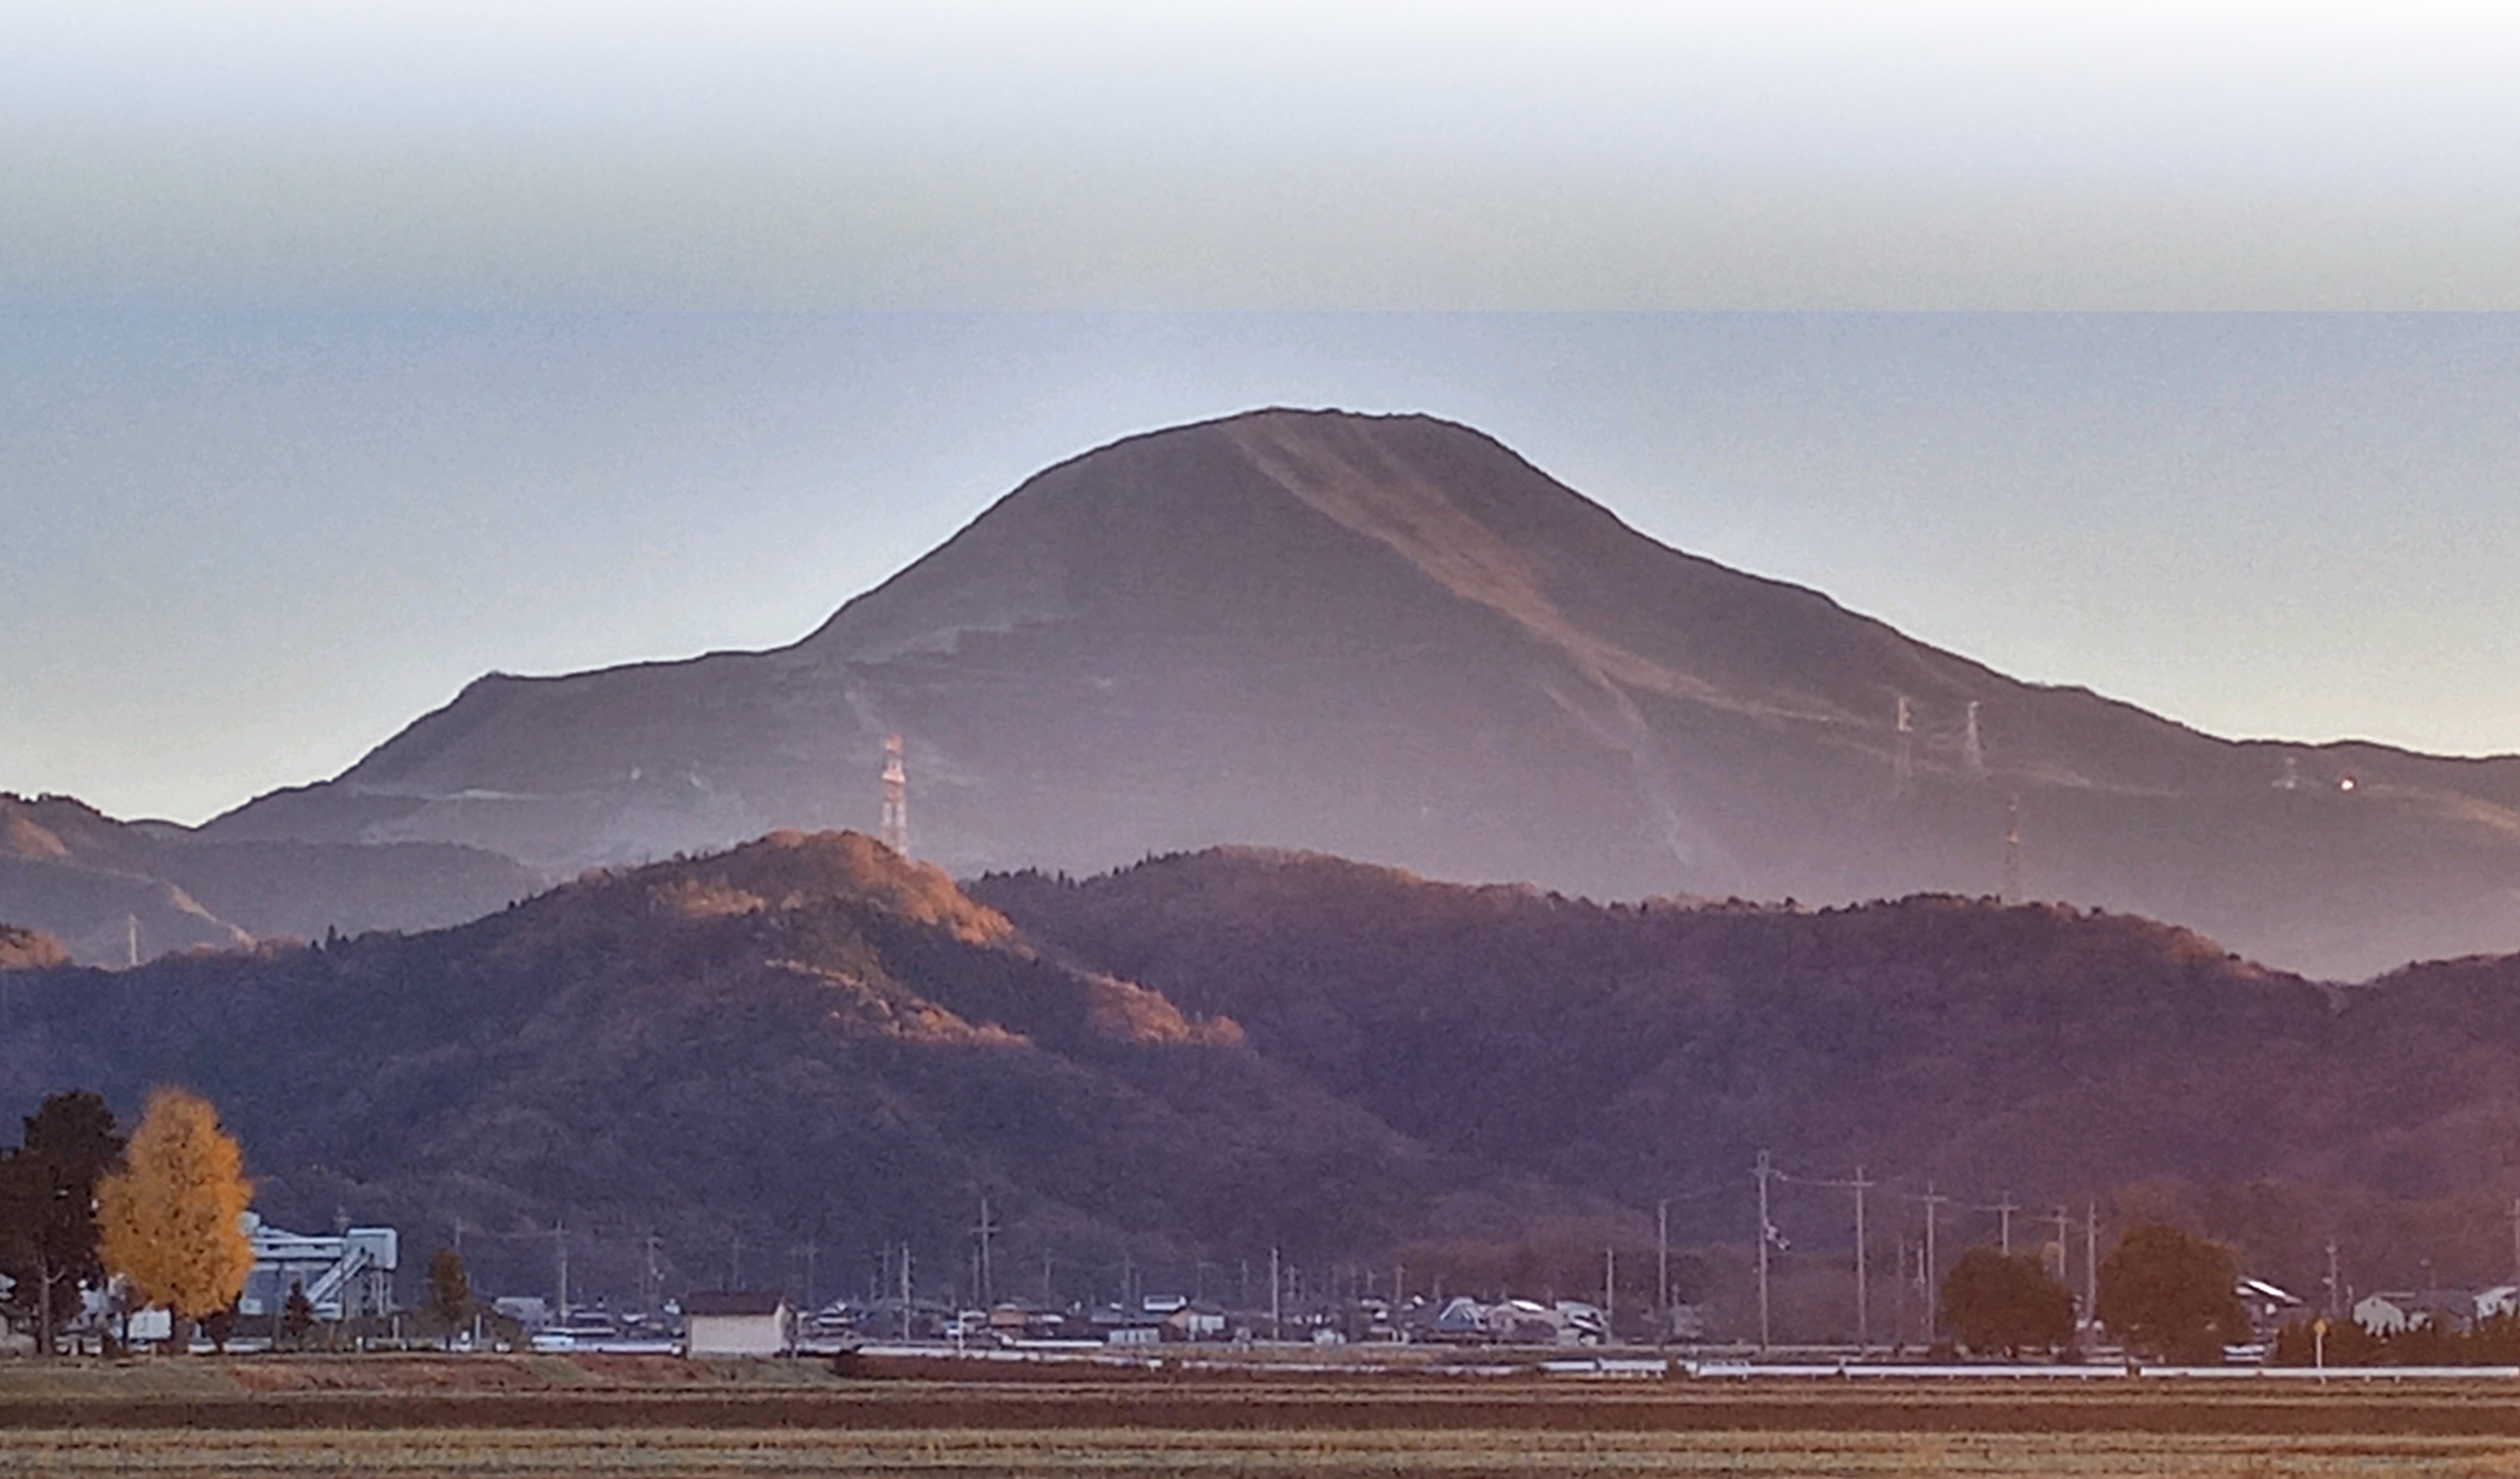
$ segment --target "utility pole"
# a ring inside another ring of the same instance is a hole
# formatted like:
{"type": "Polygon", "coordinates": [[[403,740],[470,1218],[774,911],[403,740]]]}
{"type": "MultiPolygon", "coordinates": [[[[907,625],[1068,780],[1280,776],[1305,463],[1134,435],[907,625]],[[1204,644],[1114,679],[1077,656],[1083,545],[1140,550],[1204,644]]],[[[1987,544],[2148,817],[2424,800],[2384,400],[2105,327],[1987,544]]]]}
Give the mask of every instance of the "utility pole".
{"type": "Polygon", "coordinates": [[[912,1322],[912,1254],[910,1245],[906,1240],[901,1246],[898,1268],[902,1337],[906,1341],[911,1337],[912,1322]]]}
{"type": "Polygon", "coordinates": [[[1866,1195],[1870,1185],[1863,1167],[1858,1166],[1851,1188],[1855,1193],[1855,1228],[1858,1317],[1860,1352],[1869,1353],[1868,1322],[1868,1260],[1866,1220],[1866,1195]]]}
{"type": "Polygon", "coordinates": [[[1605,1247],[1604,1322],[1608,1338],[1615,1344],[1615,1285],[1616,1272],[1615,1243],[1605,1247]]]}
{"type": "Polygon", "coordinates": [[[644,1299],[646,1311],[651,1314],[657,1313],[662,1303],[659,1259],[659,1237],[652,1232],[645,1238],[645,1280],[644,1299]]]}
{"type": "Polygon", "coordinates": [[[1893,796],[1897,799],[1906,799],[1913,792],[1913,735],[1911,702],[1906,694],[1896,695],[1895,722],[1896,749],[1894,762],[1893,796]]]}
{"type": "Polygon", "coordinates": [[[979,1199],[979,1220],[973,1231],[978,1240],[978,1279],[982,1307],[994,1306],[994,1291],[991,1253],[992,1238],[997,1230],[987,1196],[983,1193],[979,1199]]]}
{"type": "Polygon", "coordinates": [[[1273,1341],[1282,1339],[1280,1266],[1280,1249],[1274,1244],[1270,1251],[1270,1313],[1273,1341]]]}
{"type": "Polygon", "coordinates": [[[2325,1280],[2327,1295],[2327,1314],[2331,1321],[2339,1317],[2342,1291],[2337,1240],[2331,1235],[2325,1242],[2327,1269],[2325,1280]]]}
{"type": "Polygon", "coordinates": [[[558,1313],[562,1322],[566,1323],[569,1317],[568,1288],[568,1250],[563,1221],[556,1221],[553,1232],[556,1251],[558,1313]]]}
{"type": "Polygon", "coordinates": [[[2058,1255],[2056,1277],[2061,1284],[2067,1280],[2069,1254],[2068,1242],[2070,1222],[2070,1215],[2065,1207],[2060,1204],[2055,1207],[2050,1219],[2055,1229],[2055,1243],[2058,1255]]]}
{"type": "Polygon", "coordinates": [[[2087,1202],[2086,1233],[2085,1313],[2087,1321],[2096,1323],[2096,1202],[2087,1202]]]}
{"type": "Polygon", "coordinates": [[[730,1231],[730,1259],[727,1288],[731,1290],[741,1287],[741,1264],[742,1238],[740,1231],[730,1231]]]}
{"type": "Polygon", "coordinates": [[[1669,1269],[1669,1232],[1668,1212],[1671,1198],[1664,1197],[1657,1204],[1657,1303],[1656,1322],[1661,1333],[1668,1334],[1671,1321],[1671,1307],[1669,1269]]]}
{"type": "Polygon", "coordinates": [[[1937,1235],[1939,1206],[1954,1199],[1935,1192],[1933,1183],[1929,1181],[1922,1198],[1926,1215],[1925,1223],[1924,1261],[1921,1272],[1924,1290],[1925,1324],[1929,1345],[1939,1330],[1939,1301],[1935,1282],[1938,1273],[1937,1235]]]}
{"type": "Polygon", "coordinates": [[[820,1307],[817,1301],[817,1279],[818,1242],[810,1237],[804,1245],[806,1263],[805,1301],[808,1313],[818,1311],[820,1307]]]}
{"type": "Polygon", "coordinates": [[[1763,1149],[1758,1154],[1754,1170],[1758,1200],[1758,1258],[1757,1262],[1760,1349],[1764,1353],[1770,1348],[1772,1337],[1770,1288],[1770,1250],[1776,1233],[1770,1215],[1770,1181],[1774,1173],[1769,1152],[1763,1149]]]}
{"type": "Polygon", "coordinates": [[[2007,1257],[2011,1255],[2011,1220],[2013,1212],[2018,1209],[2007,1190],[2001,1201],[1994,1209],[2000,1217],[2000,1247],[2002,1254],[2007,1257]]]}
{"type": "Polygon", "coordinates": [[[2006,796],[2006,829],[2004,836],[2004,866],[2002,903],[2007,906],[2018,906],[2024,902],[2024,897],[2019,822],[2019,798],[2016,793],[2006,796]]]}

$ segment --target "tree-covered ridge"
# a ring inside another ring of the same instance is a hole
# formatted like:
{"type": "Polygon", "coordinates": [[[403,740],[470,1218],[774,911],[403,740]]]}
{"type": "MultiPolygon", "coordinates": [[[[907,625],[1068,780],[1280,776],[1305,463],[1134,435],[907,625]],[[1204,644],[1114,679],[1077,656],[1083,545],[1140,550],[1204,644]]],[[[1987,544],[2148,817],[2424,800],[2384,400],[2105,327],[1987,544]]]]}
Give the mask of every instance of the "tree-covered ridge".
{"type": "Polygon", "coordinates": [[[1049,963],[935,871],[905,864],[859,835],[785,833],[721,855],[588,875],[513,909],[453,930],[172,960],[122,974],[56,970],[22,982],[20,1034],[0,1050],[0,1097],[13,1102],[56,1082],[92,1083],[125,1105],[161,1080],[192,1084],[214,1098],[248,1150],[263,1210],[281,1225],[328,1225],[338,1208],[439,1237],[455,1224],[518,1238],[520,1264],[549,1267],[524,1234],[556,1224],[659,1232],[672,1277],[719,1282],[731,1237],[772,1250],[809,1239],[853,1252],[893,1242],[959,1250],[977,1196],[987,1191],[1013,1250],[1064,1260],[1112,1258],[1134,1236],[1139,1257],[1273,1237],[1303,1248],[1385,1245],[1417,1227],[1436,1189],[1457,1184],[1423,1148],[1243,1047],[1232,1022],[1191,1013],[1118,978],[1049,963]]]}
{"type": "Polygon", "coordinates": [[[2508,1198],[2520,1181],[2520,1106],[2507,1090],[2520,1054],[2520,961],[2480,961],[2415,968],[2367,987],[2336,988],[2252,965],[2194,933],[2125,916],[1931,896],[1828,911],[1681,900],[1608,906],[1516,886],[1463,887],[1316,856],[1220,850],[1163,858],[1084,881],[1028,874],[982,878],[971,889],[1044,946],[1139,981],[1189,1010],[1232,1015],[1255,1045],[1435,1146],[1614,1191],[1634,1206],[1682,1189],[1734,1182],[1762,1147],[1792,1165],[1925,1179],[2036,1200],[2165,1178],[2227,1188],[2269,1179],[2327,1187],[2340,1198],[2508,1198]]]}

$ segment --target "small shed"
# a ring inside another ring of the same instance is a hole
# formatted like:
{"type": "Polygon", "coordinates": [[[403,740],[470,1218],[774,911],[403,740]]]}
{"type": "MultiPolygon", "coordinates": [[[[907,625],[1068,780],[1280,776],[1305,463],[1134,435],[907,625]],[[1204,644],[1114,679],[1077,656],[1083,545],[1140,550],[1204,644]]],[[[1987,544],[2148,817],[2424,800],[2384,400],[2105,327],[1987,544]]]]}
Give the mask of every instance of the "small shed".
{"type": "Polygon", "coordinates": [[[787,1354],[793,1349],[791,1313],[784,1294],[775,1290],[695,1291],[681,1302],[686,1322],[686,1354],[693,1359],[719,1357],[767,1357],[787,1354]]]}

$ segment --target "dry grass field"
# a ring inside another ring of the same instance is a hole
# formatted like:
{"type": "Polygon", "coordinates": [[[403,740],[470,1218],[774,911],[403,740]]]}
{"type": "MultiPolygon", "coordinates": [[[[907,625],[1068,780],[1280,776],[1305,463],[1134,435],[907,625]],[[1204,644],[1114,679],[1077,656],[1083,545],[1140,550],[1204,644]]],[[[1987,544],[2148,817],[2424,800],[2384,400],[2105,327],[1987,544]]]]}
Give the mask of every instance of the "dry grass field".
{"type": "Polygon", "coordinates": [[[705,1368],[663,1360],[376,1358],[0,1367],[0,1479],[22,1475],[518,1476],[922,1475],[952,1476],[1325,1476],[1712,1475],[1820,1476],[2511,1476],[2520,1479],[2520,1392],[2471,1383],[2269,1392],[2241,1382],[2058,1388],[1944,1382],[1884,1389],[1815,1382],[1757,1386],[1677,1381],[1603,1386],[1526,1379],[1163,1378],[1078,1372],[1061,1379],[951,1380],[926,1371],[841,1377],[820,1363],[705,1368]]]}

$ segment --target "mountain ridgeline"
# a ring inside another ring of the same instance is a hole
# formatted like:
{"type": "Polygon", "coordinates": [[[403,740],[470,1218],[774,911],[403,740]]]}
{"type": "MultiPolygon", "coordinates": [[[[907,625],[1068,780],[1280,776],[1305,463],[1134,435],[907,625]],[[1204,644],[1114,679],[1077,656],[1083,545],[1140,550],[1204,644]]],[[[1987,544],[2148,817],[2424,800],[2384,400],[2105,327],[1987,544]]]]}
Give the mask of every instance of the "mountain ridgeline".
{"type": "Polygon", "coordinates": [[[1129,438],[1040,472],[945,544],[791,647],[548,678],[486,677],[331,782],[264,797],[203,829],[205,840],[313,843],[441,842],[490,850],[551,874],[722,846],[774,829],[867,825],[883,737],[907,735],[917,849],[958,875],[1028,868],[1095,873],[1153,854],[1237,843],[1324,851],[1462,880],[1524,881],[1602,899],[1685,895],[1838,903],[1930,892],[1992,896],[2003,887],[2013,808],[2027,894],[2173,920],[2283,966],[2341,980],[2416,960],[2520,948],[2520,760],[2452,761],[2369,745],[2227,742],[2083,691],[2022,684],[1795,587],[1740,573],[1655,543],[1477,431],[1430,418],[1268,411],[1129,438]]]}
{"type": "MultiPolygon", "coordinates": [[[[989,1197],[1008,1268],[1044,1269],[1065,1297],[1109,1287],[1124,1264],[1182,1281],[1279,1250],[1303,1263],[1403,1258],[1421,1270],[1533,1267],[1527,1246],[1554,1237],[1573,1249],[1565,1278],[1597,1267],[1604,1236],[1637,1245],[1666,1196],[1683,1240],[1738,1241],[1755,1153],[1811,1176],[1868,1166],[1896,1195],[1931,1181],[1965,1195],[2151,1208],[2172,1200],[2273,1277],[2315,1279],[2318,1236],[2351,1228],[2362,1280],[2498,1272],[2520,1168],[2520,1103],[2508,1090],[2520,1036],[2520,961],[2458,962],[2343,988],[2251,965],[2192,932],[2119,915],[1935,897],[1832,910],[1652,901],[1605,906],[1527,887],[1453,885],[1321,856],[1222,849],[1163,858],[1085,881],[1024,872],[962,886],[855,833],[780,834],[720,854],[597,874],[457,929],[184,956],[114,973],[29,961],[0,981],[0,1113],[75,1083],[132,1106],[151,1084],[184,1082],[211,1095],[248,1147],[263,1210],[286,1227],[383,1218],[424,1241],[469,1228],[468,1257],[507,1287],[537,1287],[564,1225],[588,1287],[633,1288],[649,1233],[683,1285],[726,1283],[748,1247],[757,1277],[808,1244],[849,1260],[824,1288],[863,1286],[874,1250],[911,1244],[932,1281],[966,1286],[977,1198],[989,1197]]],[[[1803,1200],[1778,1216],[1815,1248],[1842,1238],[1842,1207],[1803,1200]]]]}
{"type": "Polygon", "coordinates": [[[0,791],[0,919],[45,931],[84,964],[124,964],[181,950],[237,948],[269,937],[314,938],[335,927],[423,929],[469,920],[536,891],[548,881],[510,859],[475,848],[438,842],[367,845],[283,841],[215,841],[174,824],[118,822],[76,800],[56,796],[26,798],[0,791]]]}

